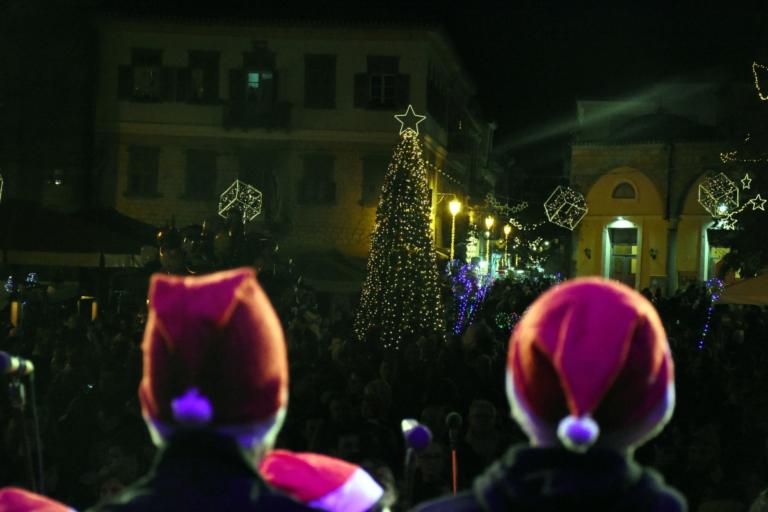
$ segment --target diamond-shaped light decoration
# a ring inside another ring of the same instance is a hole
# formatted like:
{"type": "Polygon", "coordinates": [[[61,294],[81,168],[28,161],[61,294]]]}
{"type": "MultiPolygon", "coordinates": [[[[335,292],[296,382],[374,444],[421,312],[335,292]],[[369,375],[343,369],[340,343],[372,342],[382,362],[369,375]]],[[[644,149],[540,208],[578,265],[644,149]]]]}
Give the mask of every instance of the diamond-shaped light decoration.
{"type": "Polygon", "coordinates": [[[705,180],[698,186],[698,201],[705,210],[715,218],[720,218],[728,216],[739,207],[739,187],[722,172],[705,180]]]}
{"type": "Polygon", "coordinates": [[[552,223],[570,230],[574,229],[588,212],[587,204],[585,198],[580,192],[565,186],[558,186],[544,203],[545,212],[548,219],[552,223]]]}
{"type": "Polygon", "coordinates": [[[261,191],[250,185],[239,180],[235,180],[220,196],[218,208],[218,214],[224,218],[229,218],[232,211],[236,209],[240,211],[243,223],[251,221],[257,217],[261,212],[263,195],[261,191]]]}

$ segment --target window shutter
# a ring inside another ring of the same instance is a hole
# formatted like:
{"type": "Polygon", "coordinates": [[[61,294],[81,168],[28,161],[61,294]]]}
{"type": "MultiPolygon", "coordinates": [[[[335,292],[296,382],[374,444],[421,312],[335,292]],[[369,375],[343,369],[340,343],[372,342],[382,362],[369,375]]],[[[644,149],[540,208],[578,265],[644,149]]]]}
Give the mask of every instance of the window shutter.
{"type": "Polygon", "coordinates": [[[176,94],[176,69],[171,67],[162,67],[159,71],[159,100],[168,102],[175,100],[176,94]]]}
{"type": "Polygon", "coordinates": [[[189,68],[179,68],[176,79],[176,100],[180,102],[188,102],[191,98],[191,74],[189,68]]]}
{"type": "Polygon", "coordinates": [[[231,69],[229,72],[229,101],[245,101],[245,72],[241,69],[231,69]]]}
{"type": "Polygon", "coordinates": [[[205,91],[204,96],[207,101],[215,101],[219,99],[219,76],[218,67],[212,65],[205,69],[204,82],[205,91]]]}
{"type": "Polygon", "coordinates": [[[125,100],[132,98],[133,88],[133,74],[131,66],[123,65],[118,68],[118,90],[117,95],[118,99],[125,100]]]}
{"type": "Polygon", "coordinates": [[[369,104],[370,96],[368,75],[364,73],[359,73],[354,75],[354,108],[367,108],[369,104]]]}
{"type": "Polygon", "coordinates": [[[272,77],[273,75],[271,86],[272,88],[269,95],[266,99],[268,103],[272,104],[277,102],[278,96],[278,85],[279,75],[276,70],[272,70],[272,77]]]}
{"type": "Polygon", "coordinates": [[[410,103],[409,98],[410,80],[410,76],[406,74],[397,74],[395,82],[395,98],[396,106],[406,106],[410,103]]]}

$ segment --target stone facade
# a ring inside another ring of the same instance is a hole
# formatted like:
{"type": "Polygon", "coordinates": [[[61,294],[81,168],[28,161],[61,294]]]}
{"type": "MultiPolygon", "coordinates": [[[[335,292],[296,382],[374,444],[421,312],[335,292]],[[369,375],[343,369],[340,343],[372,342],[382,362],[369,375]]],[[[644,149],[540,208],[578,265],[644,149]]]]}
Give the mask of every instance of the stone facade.
{"type": "MultiPolygon", "coordinates": [[[[261,180],[253,186],[270,188],[264,193],[264,213],[253,222],[280,225],[283,245],[300,250],[336,250],[351,256],[367,256],[377,201],[370,201],[370,179],[365,182],[367,160],[387,163],[397,142],[399,124],[392,118],[409,104],[430,118],[420,125],[425,156],[430,165],[430,186],[435,207],[444,194],[464,195],[472,177],[486,169],[489,127],[470,113],[468,104],[474,90],[447,41],[439,33],[422,29],[313,26],[293,27],[252,24],[202,24],[194,22],[103,20],[99,23],[101,54],[99,87],[96,114],[96,187],[103,203],[133,217],[161,227],[174,219],[176,226],[199,224],[216,213],[218,195],[236,178],[261,180]],[[249,80],[271,80],[275,97],[267,106],[270,122],[247,125],[249,100],[237,103],[233,83],[244,68],[249,80]],[[174,93],[192,69],[192,51],[215,55],[211,101],[197,102],[183,101],[174,93]],[[321,55],[334,61],[330,103],[322,108],[306,106],[312,85],[308,80],[308,56],[321,55]],[[153,67],[162,82],[155,98],[138,100],[124,84],[127,76],[136,84],[145,79],[140,67],[153,67]],[[210,193],[190,189],[190,152],[209,152],[212,176],[200,176],[210,193]],[[375,108],[360,103],[360,95],[391,95],[389,78],[374,78],[379,60],[398,67],[381,73],[396,77],[392,102],[375,108]],[[244,66],[249,60],[270,70],[251,73],[244,66]],[[139,49],[159,61],[142,64],[139,49]],[[451,152],[458,134],[465,145],[451,152]]],[[[435,215],[435,234],[440,233],[443,215],[435,215]]]]}

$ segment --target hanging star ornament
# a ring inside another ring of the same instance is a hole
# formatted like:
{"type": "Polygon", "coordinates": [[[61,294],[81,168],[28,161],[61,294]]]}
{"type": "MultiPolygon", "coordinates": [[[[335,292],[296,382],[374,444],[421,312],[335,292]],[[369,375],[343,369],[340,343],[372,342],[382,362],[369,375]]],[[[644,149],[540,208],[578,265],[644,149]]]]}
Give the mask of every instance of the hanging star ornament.
{"type": "Polygon", "coordinates": [[[409,130],[412,131],[417,135],[419,134],[419,130],[418,125],[426,119],[426,116],[416,114],[412,106],[413,105],[408,105],[406,113],[394,115],[394,117],[401,125],[399,133],[401,135],[409,130]]]}
{"type": "Polygon", "coordinates": [[[746,190],[750,188],[752,179],[750,177],[748,173],[741,179],[742,189],[746,190]]]}
{"type": "Polygon", "coordinates": [[[751,200],[752,204],[753,211],[759,209],[765,211],[765,204],[768,200],[763,198],[762,198],[760,194],[758,194],[751,200]]]}

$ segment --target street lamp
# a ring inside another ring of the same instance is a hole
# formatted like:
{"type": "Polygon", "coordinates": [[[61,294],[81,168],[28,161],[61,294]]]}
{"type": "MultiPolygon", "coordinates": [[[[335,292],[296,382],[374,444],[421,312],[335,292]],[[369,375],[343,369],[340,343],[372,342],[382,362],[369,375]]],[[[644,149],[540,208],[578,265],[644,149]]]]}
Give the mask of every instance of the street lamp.
{"type": "Polygon", "coordinates": [[[506,224],[503,228],[504,236],[505,234],[504,256],[505,263],[508,267],[509,266],[508,257],[508,238],[512,230],[512,226],[510,224],[506,224]]]}
{"type": "Polygon", "coordinates": [[[449,202],[449,210],[452,216],[451,240],[450,255],[450,260],[453,261],[455,252],[455,223],[456,215],[460,212],[461,208],[461,202],[455,198],[449,202]]]}
{"type": "Polygon", "coordinates": [[[493,227],[495,220],[492,216],[488,215],[485,219],[485,225],[487,229],[486,233],[487,237],[487,243],[486,248],[488,264],[488,273],[490,274],[492,273],[491,264],[491,251],[490,244],[491,228],[493,227]]]}

